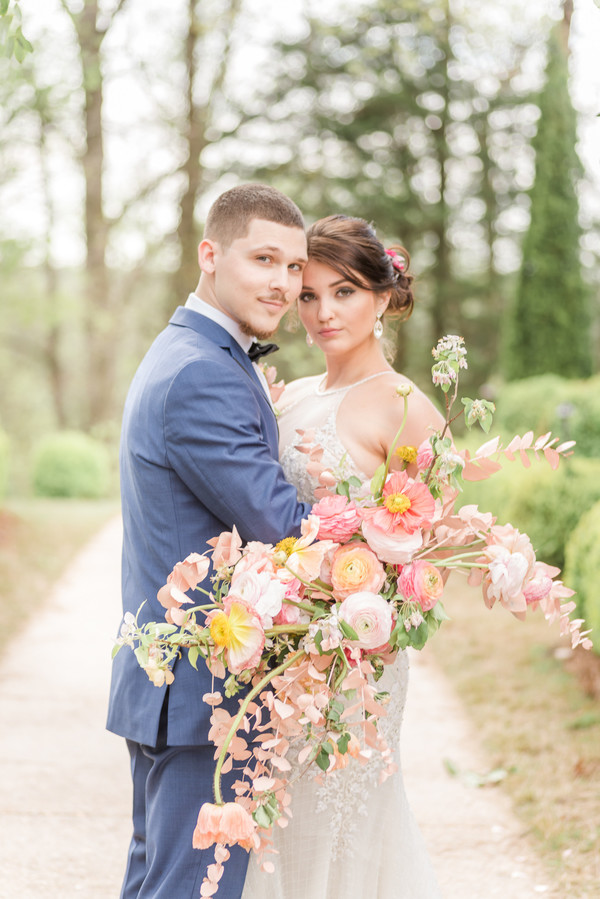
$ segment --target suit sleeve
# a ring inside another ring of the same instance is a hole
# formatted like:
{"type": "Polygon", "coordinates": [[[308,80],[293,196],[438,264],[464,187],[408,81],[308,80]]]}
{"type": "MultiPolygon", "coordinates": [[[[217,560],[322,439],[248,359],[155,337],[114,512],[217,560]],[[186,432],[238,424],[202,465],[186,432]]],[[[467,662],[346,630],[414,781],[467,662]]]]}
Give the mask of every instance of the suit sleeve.
{"type": "Polygon", "coordinates": [[[227,365],[201,360],[189,364],[178,373],[167,394],[164,411],[164,422],[168,464],[196,498],[230,529],[235,524],[243,540],[257,540],[274,543],[286,536],[300,534],[300,521],[310,513],[310,505],[298,502],[296,488],[287,482],[278,461],[273,457],[261,429],[261,406],[250,381],[243,373],[238,374],[227,365]]]}

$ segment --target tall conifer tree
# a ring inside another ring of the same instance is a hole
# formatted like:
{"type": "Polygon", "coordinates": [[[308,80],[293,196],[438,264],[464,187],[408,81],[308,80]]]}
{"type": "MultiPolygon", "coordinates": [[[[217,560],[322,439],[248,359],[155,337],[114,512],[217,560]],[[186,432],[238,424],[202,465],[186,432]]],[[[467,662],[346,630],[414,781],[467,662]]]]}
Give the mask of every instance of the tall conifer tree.
{"type": "Polygon", "coordinates": [[[582,278],[579,251],[580,233],[576,187],[581,167],[576,151],[576,119],[569,95],[567,57],[559,32],[556,28],[550,36],[546,81],[538,100],[540,112],[539,126],[533,145],[536,155],[535,181],[531,191],[531,222],[523,245],[523,259],[516,296],[506,322],[504,373],[511,380],[547,372],[555,372],[567,377],[586,377],[591,371],[589,296],[582,278]]]}

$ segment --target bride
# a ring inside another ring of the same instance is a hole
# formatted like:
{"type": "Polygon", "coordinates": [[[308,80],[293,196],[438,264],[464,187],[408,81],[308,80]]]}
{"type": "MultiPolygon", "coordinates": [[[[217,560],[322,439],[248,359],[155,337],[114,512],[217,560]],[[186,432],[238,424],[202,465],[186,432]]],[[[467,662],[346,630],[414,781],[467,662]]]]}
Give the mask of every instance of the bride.
{"type": "MultiPolygon", "coordinates": [[[[322,464],[344,478],[355,475],[364,481],[370,478],[385,459],[402,420],[403,407],[395,388],[408,380],[394,371],[382,351],[383,316],[409,317],[413,304],[408,254],[402,247],[386,251],[370,225],[362,219],[336,215],[318,221],[308,231],[308,256],[298,308],[309,346],[315,345],[325,356],[326,374],[296,380],[287,386],[280,401],[280,459],[288,480],[297,486],[299,498],[312,503],[317,483],[306,470],[308,455],[297,448],[303,436],[324,448],[322,464]]],[[[265,874],[250,860],[243,899],[412,899],[439,899],[440,894],[429,857],[406,800],[399,763],[399,737],[408,679],[408,657],[402,651],[378,684],[391,695],[381,728],[389,745],[394,748],[398,772],[378,786],[379,765],[376,757],[363,766],[353,763],[329,776],[319,786],[311,769],[292,786],[292,819],[285,829],[275,826],[275,874],[265,874]]],[[[413,384],[408,417],[401,439],[406,461],[411,461],[407,447],[416,447],[444,422],[432,403],[413,384]]]]}

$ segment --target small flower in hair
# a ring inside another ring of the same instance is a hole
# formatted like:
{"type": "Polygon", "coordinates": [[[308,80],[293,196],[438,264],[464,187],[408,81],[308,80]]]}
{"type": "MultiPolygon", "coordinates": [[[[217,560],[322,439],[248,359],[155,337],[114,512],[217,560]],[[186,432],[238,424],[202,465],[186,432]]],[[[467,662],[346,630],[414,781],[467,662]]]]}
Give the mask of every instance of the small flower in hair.
{"type": "Polygon", "coordinates": [[[405,261],[395,250],[391,249],[387,249],[386,254],[391,257],[393,267],[400,272],[405,272],[405,261]]]}

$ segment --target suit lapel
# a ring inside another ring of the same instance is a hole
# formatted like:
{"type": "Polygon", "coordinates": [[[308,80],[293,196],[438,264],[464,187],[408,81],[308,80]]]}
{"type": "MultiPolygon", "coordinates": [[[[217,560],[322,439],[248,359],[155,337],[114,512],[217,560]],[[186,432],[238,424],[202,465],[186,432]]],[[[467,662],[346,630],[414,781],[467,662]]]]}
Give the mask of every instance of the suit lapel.
{"type": "Polygon", "coordinates": [[[262,403],[269,410],[267,420],[275,425],[273,429],[275,436],[275,446],[278,442],[277,436],[278,430],[273,408],[258,377],[255,369],[250,359],[232,335],[224,329],[221,325],[191,309],[179,306],[175,311],[170,320],[170,324],[183,327],[188,327],[225,349],[240,366],[251,380],[262,403]]]}

